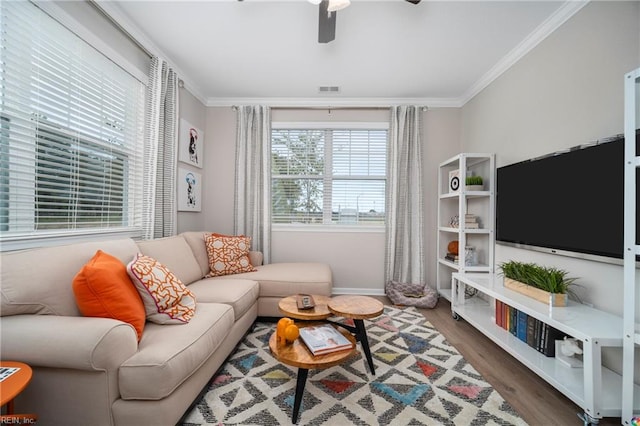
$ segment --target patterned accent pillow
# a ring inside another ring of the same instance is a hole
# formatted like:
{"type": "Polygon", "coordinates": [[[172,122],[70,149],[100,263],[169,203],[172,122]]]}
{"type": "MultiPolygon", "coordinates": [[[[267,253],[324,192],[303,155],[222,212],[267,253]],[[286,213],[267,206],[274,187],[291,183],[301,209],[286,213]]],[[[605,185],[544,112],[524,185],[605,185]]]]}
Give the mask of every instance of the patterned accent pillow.
{"type": "Polygon", "coordinates": [[[208,256],[210,271],[207,277],[211,277],[256,271],[249,259],[249,253],[251,242],[251,237],[241,236],[228,236],[214,233],[205,235],[205,244],[208,256]]]}
{"type": "Polygon", "coordinates": [[[196,303],[195,296],[169,269],[153,258],[139,253],[134,258],[127,266],[127,271],[142,299],[145,308],[147,320],[159,324],[181,324],[189,322],[195,313],[196,303]]]}

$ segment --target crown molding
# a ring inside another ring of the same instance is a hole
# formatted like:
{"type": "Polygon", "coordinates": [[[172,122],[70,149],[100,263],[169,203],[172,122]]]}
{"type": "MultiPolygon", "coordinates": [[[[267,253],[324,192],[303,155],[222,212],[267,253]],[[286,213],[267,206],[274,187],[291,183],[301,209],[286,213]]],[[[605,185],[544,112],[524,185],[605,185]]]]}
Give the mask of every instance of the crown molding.
{"type": "Polygon", "coordinates": [[[585,6],[592,0],[568,0],[557,11],[536,28],[533,32],[506,55],[465,92],[461,99],[463,106],[500,76],[514,65],[534,48],[550,35],[585,6]]]}
{"type": "Polygon", "coordinates": [[[209,98],[205,104],[208,107],[223,107],[243,105],[267,105],[273,107],[363,107],[385,107],[401,105],[417,105],[431,108],[454,107],[462,107],[461,99],[435,98],[343,98],[328,96],[327,97],[297,98],[209,98]]]}

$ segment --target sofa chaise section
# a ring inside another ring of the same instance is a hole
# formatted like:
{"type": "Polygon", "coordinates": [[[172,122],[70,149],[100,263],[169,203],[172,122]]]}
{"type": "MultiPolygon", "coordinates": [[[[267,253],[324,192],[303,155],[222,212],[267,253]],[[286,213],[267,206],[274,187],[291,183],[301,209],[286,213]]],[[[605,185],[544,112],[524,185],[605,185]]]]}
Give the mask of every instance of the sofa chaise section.
{"type": "MultiPolygon", "coordinates": [[[[278,317],[283,316],[278,309],[278,303],[280,299],[298,293],[330,296],[332,292],[332,272],[330,266],[324,263],[310,262],[275,263],[263,265],[261,261],[263,255],[258,252],[250,252],[250,259],[257,271],[224,276],[208,278],[204,281],[215,280],[251,280],[259,282],[258,315],[262,317],[278,317]]],[[[191,248],[200,268],[202,276],[208,275],[210,268],[205,243],[206,232],[190,231],[181,234],[191,248]]]]}

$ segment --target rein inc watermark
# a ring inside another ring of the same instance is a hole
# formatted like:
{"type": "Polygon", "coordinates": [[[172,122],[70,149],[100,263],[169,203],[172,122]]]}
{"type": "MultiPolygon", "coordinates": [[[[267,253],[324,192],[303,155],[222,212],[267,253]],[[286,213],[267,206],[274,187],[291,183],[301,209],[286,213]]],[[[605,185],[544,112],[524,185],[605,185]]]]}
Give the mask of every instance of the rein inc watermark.
{"type": "Polygon", "coordinates": [[[37,416],[33,414],[14,414],[12,415],[4,415],[0,416],[0,425],[29,425],[36,424],[37,420],[37,416]]]}

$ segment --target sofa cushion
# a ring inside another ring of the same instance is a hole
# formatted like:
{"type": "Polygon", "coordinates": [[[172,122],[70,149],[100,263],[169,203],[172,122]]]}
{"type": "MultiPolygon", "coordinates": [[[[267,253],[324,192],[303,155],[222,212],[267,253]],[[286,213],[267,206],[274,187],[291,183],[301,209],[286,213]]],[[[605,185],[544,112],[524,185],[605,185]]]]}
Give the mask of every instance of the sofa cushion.
{"type": "Polygon", "coordinates": [[[125,264],[139,251],[133,239],[119,239],[113,240],[71,244],[71,245],[40,248],[5,253],[1,253],[0,290],[2,297],[0,308],[0,315],[40,314],[79,316],[80,314],[72,288],[72,282],[76,274],[94,255],[100,249],[116,257],[125,264]]]}
{"type": "Polygon", "coordinates": [[[213,354],[232,328],[234,323],[233,310],[229,305],[209,303],[197,303],[197,313],[189,323],[181,325],[163,325],[148,323],[138,348],[138,352],[123,363],[119,370],[119,390],[122,398],[126,400],[159,400],[168,396],[200,367],[213,354]]]}
{"type": "Polygon", "coordinates": [[[206,277],[229,275],[246,272],[256,271],[249,260],[249,252],[251,241],[251,237],[241,236],[230,236],[218,234],[207,234],[205,237],[205,244],[207,251],[210,271],[206,277]]]}
{"type": "Polygon", "coordinates": [[[147,320],[160,324],[180,324],[189,322],[195,313],[196,299],[189,289],[166,267],[156,260],[140,253],[127,265],[127,272],[143,301],[147,320]]]}
{"type": "Polygon", "coordinates": [[[83,266],[74,278],[72,286],[78,306],[83,316],[116,319],[133,325],[136,330],[138,340],[140,340],[145,324],[145,309],[141,298],[127,273],[125,265],[118,259],[99,249],[92,258],[83,266]]]}
{"type": "Polygon", "coordinates": [[[255,272],[251,272],[232,275],[225,277],[216,277],[210,278],[210,280],[227,279],[248,279],[260,282],[260,297],[284,297],[299,293],[307,293],[330,296],[332,291],[332,272],[328,264],[320,263],[315,263],[301,262],[299,263],[277,263],[257,266],[255,272]]]}
{"type": "Polygon", "coordinates": [[[217,279],[204,279],[189,285],[189,289],[194,293],[196,298],[199,302],[222,303],[230,305],[233,309],[235,320],[241,318],[256,302],[259,296],[259,284],[255,281],[243,279],[231,279],[227,277],[221,277],[217,279]]]}
{"type": "Polygon", "coordinates": [[[202,278],[206,274],[202,272],[190,246],[182,235],[143,241],[138,241],[139,252],[157,260],[168,268],[186,285],[202,278]]]}

